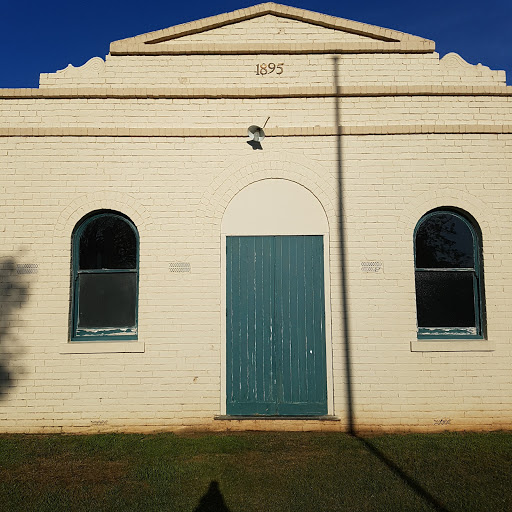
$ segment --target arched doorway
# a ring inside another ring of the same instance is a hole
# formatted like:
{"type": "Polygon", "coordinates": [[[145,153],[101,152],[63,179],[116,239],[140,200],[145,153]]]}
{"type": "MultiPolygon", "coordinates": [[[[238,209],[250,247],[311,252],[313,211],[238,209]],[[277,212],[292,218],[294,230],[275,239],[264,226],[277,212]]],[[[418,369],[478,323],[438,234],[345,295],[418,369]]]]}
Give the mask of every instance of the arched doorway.
{"type": "Polygon", "coordinates": [[[324,415],[328,413],[327,359],[326,284],[326,241],[328,237],[327,219],[321,204],[311,192],[297,183],[281,179],[267,179],[251,184],[236,195],[226,209],[222,223],[225,287],[224,299],[225,309],[225,412],[229,415],[297,416],[308,415],[324,415]]]}

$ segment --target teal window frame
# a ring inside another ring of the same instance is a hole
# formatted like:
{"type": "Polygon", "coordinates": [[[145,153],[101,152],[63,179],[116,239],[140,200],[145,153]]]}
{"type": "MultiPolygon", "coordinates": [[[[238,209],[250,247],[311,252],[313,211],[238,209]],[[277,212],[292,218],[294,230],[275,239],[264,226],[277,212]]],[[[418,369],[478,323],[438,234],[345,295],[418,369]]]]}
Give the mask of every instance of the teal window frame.
{"type": "MultiPolygon", "coordinates": [[[[415,283],[418,272],[460,272],[471,273],[473,276],[473,296],[475,323],[475,327],[420,327],[417,323],[417,338],[420,340],[430,340],[434,339],[443,340],[451,340],[458,341],[468,339],[484,339],[484,318],[483,309],[484,305],[483,286],[483,273],[481,257],[481,236],[479,227],[474,219],[469,220],[467,214],[448,208],[439,208],[426,213],[418,222],[414,231],[414,249],[415,283]],[[426,268],[418,267],[416,263],[417,259],[417,233],[422,224],[434,216],[441,214],[449,214],[461,220],[469,230],[471,234],[473,242],[473,256],[474,266],[463,268],[448,267],[438,268],[426,268]]],[[[418,290],[416,286],[415,295],[417,299],[418,296],[418,290]]],[[[418,311],[416,306],[417,317],[418,319],[418,311]]]]}
{"type": "Polygon", "coordinates": [[[85,342],[90,341],[134,341],[138,339],[138,305],[139,283],[139,236],[137,228],[129,218],[119,212],[108,210],[102,210],[91,213],[77,223],[72,236],[72,298],[71,341],[85,342]],[[96,328],[80,328],[78,324],[80,304],[80,276],[86,274],[98,275],[103,274],[114,274],[117,273],[136,273],[135,298],[135,322],[133,326],[127,326],[96,328]],[[80,239],[82,234],[89,224],[101,217],[115,217],[126,223],[134,233],[136,244],[136,264],[134,269],[103,269],[83,270],[79,269],[80,239]]]}

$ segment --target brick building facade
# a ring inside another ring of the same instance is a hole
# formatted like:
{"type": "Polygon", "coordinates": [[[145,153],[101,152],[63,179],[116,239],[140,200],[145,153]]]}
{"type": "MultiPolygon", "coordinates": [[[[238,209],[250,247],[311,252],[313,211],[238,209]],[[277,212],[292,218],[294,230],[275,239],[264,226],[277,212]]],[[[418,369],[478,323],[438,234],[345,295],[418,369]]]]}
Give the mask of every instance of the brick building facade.
{"type": "Polygon", "coordinates": [[[0,89],[0,285],[0,431],[11,432],[126,430],[198,428],[370,429],[385,430],[495,429],[512,427],[512,317],[508,312],[512,298],[512,88],[506,86],[505,72],[468,64],[453,52],[440,59],[432,41],[395,31],[269,3],[111,43],[106,60],[96,57],[84,64],[41,76],[39,89],[0,89]],[[266,138],[247,142],[248,127],[262,128],[266,138]]]}

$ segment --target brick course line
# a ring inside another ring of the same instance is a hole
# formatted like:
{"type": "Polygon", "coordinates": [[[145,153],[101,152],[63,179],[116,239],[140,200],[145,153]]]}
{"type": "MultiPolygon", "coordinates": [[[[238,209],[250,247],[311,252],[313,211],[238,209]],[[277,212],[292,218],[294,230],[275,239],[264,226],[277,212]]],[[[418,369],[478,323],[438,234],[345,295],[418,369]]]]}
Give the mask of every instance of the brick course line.
{"type": "MultiPolygon", "coordinates": [[[[14,127],[12,128],[0,128],[0,137],[142,137],[158,137],[162,138],[173,137],[200,138],[237,138],[246,135],[244,131],[238,128],[221,129],[209,128],[125,128],[63,127],[32,128],[14,127]]],[[[512,125],[455,125],[425,125],[381,126],[345,126],[341,128],[342,135],[410,135],[433,134],[512,134],[512,125]]],[[[265,130],[266,136],[271,137],[314,137],[335,136],[339,133],[332,127],[287,127],[285,128],[269,128],[265,130]]]]}
{"type": "Polygon", "coordinates": [[[156,46],[145,44],[131,44],[111,46],[110,53],[117,56],[138,55],[253,55],[271,54],[286,55],[309,54],[333,54],[398,53],[417,54],[434,52],[434,45],[429,41],[427,42],[371,42],[367,43],[359,42],[334,43],[328,44],[322,43],[298,44],[263,44],[253,45],[244,43],[234,44],[221,44],[175,43],[171,46],[156,46]]]}
{"type": "Polygon", "coordinates": [[[119,88],[105,87],[85,88],[81,87],[53,88],[0,89],[0,99],[34,99],[41,98],[62,99],[85,98],[111,98],[122,99],[127,98],[144,99],[148,98],[177,99],[195,99],[199,98],[210,99],[294,98],[339,97],[418,96],[512,96],[512,86],[363,86],[348,86],[340,87],[336,93],[332,87],[323,87],[267,87],[250,89],[218,88],[200,88],[177,90],[167,90],[163,88],[119,88]]]}

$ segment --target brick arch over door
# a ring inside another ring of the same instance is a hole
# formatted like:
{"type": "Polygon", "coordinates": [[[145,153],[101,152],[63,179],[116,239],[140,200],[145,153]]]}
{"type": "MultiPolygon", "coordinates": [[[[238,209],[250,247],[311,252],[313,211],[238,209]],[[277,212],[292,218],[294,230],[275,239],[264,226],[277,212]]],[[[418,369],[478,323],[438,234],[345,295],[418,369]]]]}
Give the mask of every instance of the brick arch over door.
{"type": "Polygon", "coordinates": [[[292,181],[308,189],[323,207],[330,229],[331,242],[337,242],[337,184],[335,179],[324,166],[301,155],[285,152],[265,151],[265,155],[253,155],[237,160],[229,165],[218,174],[207,187],[196,210],[196,226],[197,234],[203,238],[210,236],[217,239],[224,213],[233,198],[242,190],[249,185],[258,181],[268,179],[280,179],[292,181]]]}

